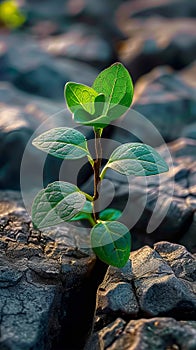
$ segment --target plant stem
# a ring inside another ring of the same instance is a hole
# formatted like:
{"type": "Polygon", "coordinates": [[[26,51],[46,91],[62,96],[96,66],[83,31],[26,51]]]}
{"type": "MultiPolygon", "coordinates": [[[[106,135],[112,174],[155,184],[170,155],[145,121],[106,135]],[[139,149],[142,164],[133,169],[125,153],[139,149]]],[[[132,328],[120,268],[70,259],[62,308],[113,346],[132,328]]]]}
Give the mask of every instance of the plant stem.
{"type": "Polygon", "coordinates": [[[88,199],[91,203],[93,201],[93,197],[90,195],[82,191],[80,191],[84,196],[85,194],[86,199],[88,199]]]}
{"type": "Polygon", "coordinates": [[[96,158],[94,161],[93,169],[94,171],[94,187],[93,206],[93,214],[95,222],[97,223],[98,217],[98,206],[97,202],[99,197],[99,193],[98,189],[100,181],[101,181],[100,176],[100,171],[102,159],[102,154],[101,139],[102,129],[95,129],[94,127],[95,139],[95,150],[96,158]]]}

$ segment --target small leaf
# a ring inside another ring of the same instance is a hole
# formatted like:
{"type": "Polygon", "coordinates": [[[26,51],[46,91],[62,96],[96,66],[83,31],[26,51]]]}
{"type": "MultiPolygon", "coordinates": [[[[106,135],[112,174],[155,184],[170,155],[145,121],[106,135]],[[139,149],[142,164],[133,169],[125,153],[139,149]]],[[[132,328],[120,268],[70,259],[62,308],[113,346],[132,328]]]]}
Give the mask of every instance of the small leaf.
{"type": "Polygon", "coordinates": [[[124,175],[147,176],[159,174],[168,171],[168,166],[164,160],[155,149],[148,145],[140,143],[127,143],[118,147],[112,154],[108,162],[104,168],[101,175],[101,179],[107,168],[111,168],[116,171],[124,175]]]}
{"type": "Polygon", "coordinates": [[[131,244],[131,240],[129,231],[127,227],[121,223],[115,221],[111,222],[99,223],[92,228],[91,233],[91,244],[93,249],[95,253],[99,258],[101,260],[110,265],[118,267],[123,267],[128,260],[130,254],[131,244]]]}
{"type": "Polygon", "coordinates": [[[64,159],[77,159],[89,155],[86,138],[83,134],[76,130],[71,128],[61,127],[59,128],[55,128],[48,131],[40,135],[36,138],[32,142],[34,146],[56,157],[64,159]]]}
{"type": "Polygon", "coordinates": [[[100,73],[94,82],[93,89],[99,93],[103,93],[106,98],[105,110],[103,114],[108,115],[109,120],[111,121],[116,119],[120,116],[125,113],[125,112],[130,106],[132,101],[133,95],[133,84],[129,73],[125,67],[120,63],[116,63],[111,66],[100,73]]]}
{"type": "Polygon", "coordinates": [[[91,114],[95,113],[94,103],[95,99],[98,94],[95,90],[88,86],[72,82],[68,82],[65,86],[65,96],[68,108],[69,108],[72,113],[75,113],[79,108],[91,114]]]}
{"type": "Polygon", "coordinates": [[[59,224],[65,221],[68,221],[76,215],[83,207],[85,203],[86,199],[84,195],[80,191],[78,187],[72,184],[66,182],[56,181],[56,182],[49,184],[46,189],[41,190],[37,195],[34,200],[32,207],[32,220],[35,227],[40,228],[48,227],[59,224]]]}
{"type": "Polygon", "coordinates": [[[89,219],[89,216],[91,216],[93,210],[92,208],[92,204],[91,202],[87,200],[80,212],[73,217],[70,221],[76,221],[80,220],[89,219]]]}
{"type": "Polygon", "coordinates": [[[121,211],[116,209],[115,209],[110,208],[106,209],[100,212],[99,216],[100,220],[105,221],[112,221],[117,220],[121,217],[122,213],[121,211]]]}

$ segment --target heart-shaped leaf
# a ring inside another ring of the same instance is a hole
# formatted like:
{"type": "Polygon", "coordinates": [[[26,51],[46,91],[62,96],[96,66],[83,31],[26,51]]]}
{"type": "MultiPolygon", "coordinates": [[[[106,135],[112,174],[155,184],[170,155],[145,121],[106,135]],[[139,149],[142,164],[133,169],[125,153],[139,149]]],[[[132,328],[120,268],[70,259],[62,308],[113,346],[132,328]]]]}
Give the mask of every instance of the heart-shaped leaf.
{"type": "Polygon", "coordinates": [[[128,260],[130,252],[131,246],[131,240],[129,231],[127,227],[123,224],[116,221],[108,221],[110,222],[99,223],[92,228],[91,233],[91,244],[93,249],[95,253],[99,258],[101,260],[110,265],[118,267],[123,267],[128,260]]]}
{"type": "Polygon", "coordinates": [[[100,176],[103,177],[107,168],[111,168],[116,171],[124,175],[147,176],[159,174],[168,171],[168,166],[164,160],[155,149],[148,145],[140,143],[127,143],[118,147],[112,154],[108,162],[104,168],[100,176]]]}
{"type": "Polygon", "coordinates": [[[106,209],[100,212],[99,217],[100,220],[105,221],[113,221],[117,220],[121,217],[122,213],[120,210],[109,208],[106,209]]]}
{"type": "Polygon", "coordinates": [[[40,135],[33,140],[33,145],[39,149],[48,153],[56,157],[64,159],[76,159],[81,158],[88,155],[89,157],[89,152],[86,139],[84,135],[75,129],[63,127],[58,127],[60,128],[55,128],[48,131],[40,135]]]}
{"type": "Polygon", "coordinates": [[[109,120],[115,120],[120,116],[125,113],[125,112],[130,106],[132,101],[133,95],[133,84],[129,73],[125,67],[120,63],[116,63],[111,66],[100,73],[96,79],[93,84],[93,89],[99,93],[103,93],[106,98],[105,109],[103,114],[108,116],[109,120]]]}
{"type": "Polygon", "coordinates": [[[65,221],[70,221],[83,207],[85,203],[86,199],[85,195],[81,193],[78,187],[72,184],[65,182],[57,181],[50,184],[44,189],[39,192],[35,198],[32,207],[32,219],[33,223],[36,228],[43,228],[48,227],[59,224],[65,221]]]}
{"type": "Polygon", "coordinates": [[[72,113],[75,113],[78,109],[82,109],[91,114],[93,114],[95,111],[94,103],[95,99],[98,94],[94,89],[85,85],[72,82],[68,82],[65,86],[65,91],[64,91],[67,104],[68,107],[72,113]]]}

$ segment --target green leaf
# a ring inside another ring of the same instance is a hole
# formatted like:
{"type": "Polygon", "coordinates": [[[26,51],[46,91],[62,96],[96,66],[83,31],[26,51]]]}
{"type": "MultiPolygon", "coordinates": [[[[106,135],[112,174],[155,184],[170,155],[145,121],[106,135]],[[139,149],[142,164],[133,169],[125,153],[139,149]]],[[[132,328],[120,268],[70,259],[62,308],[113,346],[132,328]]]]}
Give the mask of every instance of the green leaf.
{"type": "Polygon", "coordinates": [[[63,127],[58,127],[60,128],[55,128],[48,131],[40,135],[36,138],[32,142],[34,146],[56,157],[64,159],[77,159],[89,155],[86,139],[84,135],[75,129],[63,127]]]}
{"type": "Polygon", "coordinates": [[[164,160],[155,149],[148,145],[140,143],[127,143],[118,147],[112,154],[108,162],[104,168],[100,176],[103,177],[108,167],[124,175],[147,176],[159,174],[168,171],[168,166],[164,160]]]}
{"type": "Polygon", "coordinates": [[[110,208],[106,209],[100,212],[99,216],[100,220],[105,221],[112,221],[117,220],[121,217],[122,213],[121,211],[116,209],[115,209],[110,208]]]}
{"type": "Polygon", "coordinates": [[[110,265],[118,267],[123,267],[128,260],[130,254],[131,244],[131,240],[129,231],[127,227],[121,223],[114,221],[113,222],[109,221],[110,222],[99,223],[92,228],[91,233],[91,244],[93,249],[95,253],[99,258],[101,260],[110,265]]]}
{"type": "Polygon", "coordinates": [[[99,94],[95,99],[94,104],[95,111],[94,111],[93,115],[81,108],[77,109],[74,114],[74,121],[78,123],[80,123],[87,126],[93,126],[98,128],[102,128],[106,126],[106,125],[110,123],[108,116],[103,115],[104,108],[105,104],[105,97],[103,94],[99,94]]]}
{"type": "Polygon", "coordinates": [[[65,86],[65,91],[64,91],[67,104],[68,107],[72,113],[75,113],[79,108],[91,114],[95,113],[94,103],[95,99],[98,94],[94,89],[85,85],[80,84],[72,82],[68,82],[65,86]]]}
{"type": "Polygon", "coordinates": [[[89,219],[89,216],[91,216],[93,210],[92,208],[92,204],[91,202],[87,200],[80,212],[73,217],[70,221],[76,221],[80,220],[89,219]]]}
{"type": "Polygon", "coordinates": [[[32,219],[33,223],[36,228],[41,228],[48,227],[59,224],[65,221],[68,221],[76,215],[83,207],[85,203],[86,199],[84,195],[80,191],[78,187],[72,184],[66,182],[56,181],[56,182],[49,184],[46,189],[41,190],[37,195],[34,200],[32,207],[32,219]]]}
{"type": "Polygon", "coordinates": [[[106,99],[105,109],[103,115],[107,115],[109,120],[111,121],[116,119],[120,116],[125,113],[125,112],[130,106],[132,101],[133,95],[133,84],[129,73],[125,67],[120,63],[117,62],[111,66],[100,73],[94,82],[93,89],[99,93],[103,93],[105,95],[106,99]]]}

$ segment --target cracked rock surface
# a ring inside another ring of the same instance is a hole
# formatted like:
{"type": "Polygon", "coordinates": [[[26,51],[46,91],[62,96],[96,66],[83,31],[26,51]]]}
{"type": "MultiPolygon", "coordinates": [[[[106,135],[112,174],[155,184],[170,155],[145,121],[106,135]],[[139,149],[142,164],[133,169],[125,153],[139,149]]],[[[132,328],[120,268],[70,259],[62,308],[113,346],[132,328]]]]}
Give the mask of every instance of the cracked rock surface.
{"type": "Polygon", "coordinates": [[[60,333],[62,323],[68,321],[70,317],[74,317],[70,313],[70,307],[74,293],[82,288],[91,272],[95,261],[94,256],[88,251],[80,250],[80,245],[77,246],[78,238],[78,230],[72,226],[61,228],[49,231],[41,236],[38,231],[34,231],[29,217],[24,208],[19,194],[16,192],[0,192],[0,195],[0,304],[0,349],[19,350],[34,350],[51,349],[53,342],[60,333]]]}
{"type": "Polygon", "coordinates": [[[167,242],[160,242],[155,244],[153,249],[147,246],[131,253],[129,263],[122,269],[118,269],[109,267],[103,282],[100,286],[98,291],[94,333],[86,349],[97,349],[102,350],[106,349],[115,350],[135,349],[142,350],[152,349],[156,350],[161,349],[195,349],[196,343],[196,261],[194,256],[187,251],[185,247],[167,242]]]}

